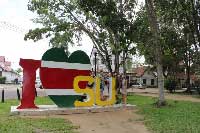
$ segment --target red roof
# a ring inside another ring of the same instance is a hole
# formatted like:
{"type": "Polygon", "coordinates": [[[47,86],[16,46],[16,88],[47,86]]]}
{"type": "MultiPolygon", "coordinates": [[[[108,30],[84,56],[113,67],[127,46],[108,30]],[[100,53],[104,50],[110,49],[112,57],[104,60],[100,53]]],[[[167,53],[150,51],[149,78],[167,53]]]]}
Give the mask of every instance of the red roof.
{"type": "Polygon", "coordinates": [[[0,69],[1,67],[4,71],[8,71],[8,72],[12,71],[11,67],[9,66],[4,66],[0,65],[0,69]]]}
{"type": "MultiPolygon", "coordinates": [[[[177,75],[176,76],[181,79],[187,79],[187,75],[184,73],[177,73],[177,75]]],[[[190,74],[190,76],[191,80],[196,81],[198,79],[196,75],[194,74],[190,74]]]]}
{"type": "Polygon", "coordinates": [[[11,62],[7,61],[5,61],[5,56],[0,56],[0,67],[5,71],[12,71],[11,66],[11,62]]]}
{"type": "Polygon", "coordinates": [[[5,62],[5,56],[0,56],[0,62],[5,62]]]}
{"type": "Polygon", "coordinates": [[[134,72],[137,74],[135,75],[139,77],[142,76],[144,74],[145,70],[145,68],[143,67],[139,67],[134,70],[134,72]]]}
{"type": "Polygon", "coordinates": [[[7,61],[3,64],[5,64],[5,66],[11,66],[11,62],[7,61]]]}
{"type": "Polygon", "coordinates": [[[194,73],[192,76],[191,74],[191,78],[193,81],[197,81],[198,79],[198,78],[194,73]]]}
{"type": "Polygon", "coordinates": [[[3,68],[4,70],[10,72],[8,71],[12,71],[12,70],[9,66],[6,66],[3,68]]]}

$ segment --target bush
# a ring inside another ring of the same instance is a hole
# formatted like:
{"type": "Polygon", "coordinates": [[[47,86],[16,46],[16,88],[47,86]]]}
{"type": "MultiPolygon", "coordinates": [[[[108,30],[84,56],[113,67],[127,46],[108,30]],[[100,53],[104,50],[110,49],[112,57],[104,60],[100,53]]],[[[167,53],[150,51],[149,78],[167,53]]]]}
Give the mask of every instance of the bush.
{"type": "Polygon", "coordinates": [[[0,84],[5,84],[6,80],[6,77],[0,77],[0,84]]]}
{"type": "Polygon", "coordinates": [[[177,83],[176,80],[172,79],[173,78],[169,78],[165,80],[164,85],[167,90],[169,90],[172,94],[172,91],[175,91],[177,83]]]}
{"type": "Polygon", "coordinates": [[[198,79],[194,82],[195,86],[200,86],[200,79],[198,79]]]}

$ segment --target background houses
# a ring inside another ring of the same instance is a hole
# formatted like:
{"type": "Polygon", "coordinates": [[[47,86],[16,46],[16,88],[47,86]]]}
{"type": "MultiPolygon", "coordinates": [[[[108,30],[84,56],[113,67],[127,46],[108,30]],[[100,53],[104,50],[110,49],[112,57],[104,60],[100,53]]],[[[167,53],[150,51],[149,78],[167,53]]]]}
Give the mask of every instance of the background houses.
{"type": "MultiPolygon", "coordinates": [[[[103,72],[108,72],[108,70],[105,64],[105,63],[101,57],[97,54],[96,57],[96,68],[97,72],[101,70],[105,71],[103,72]]],[[[92,67],[93,72],[95,69],[95,54],[97,51],[95,50],[97,49],[93,47],[90,55],[90,60],[92,67]]],[[[115,56],[113,55],[110,56],[110,62],[113,73],[115,70],[115,66],[114,62],[115,60],[115,56]]],[[[121,65],[119,68],[119,73],[123,73],[123,68],[121,65]]],[[[130,62],[132,62],[132,58],[130,56],[129,59],[126,61],[129,62],[128,60],[130,60],[130,62]]],[[[120,56],[119,61],[120,63],[122,60],[122,56],[120,56]]],[[[130,66],[130,68],[128,68],[127,69],[128,72],[128,69],[131,69],[132,66],[131,65],[127,65],[127,67],[130,66]]]]}
{"type": "MultiPolygon", "coordinates": [[[[97,54],[96,55],[96,71],[99,72],[101,70],[106,73],[109,72],[105,64],[105,63],[101,57],[97,54]]],[[[129,70],[132,70],[132,59],[133,58],[129,57],[126,62],[127,76],[126,74],[127,78],[128,84],[130,83],[133,76],[133,75],[132,71],[129,70]]],[[[95,53],[97,52],[95,48],[93,46],[90,57],[90,61],[92,66],[92,70],[95,71],[95,53]]],[[[115,70],[115,65],[114,60],[115,62],[115,57],[116,56],[112,55],[110,57],[110,61],[109,59],[111,66],[113,73],[115,70]]],[[[122,74],[123,74],[123,68],[121,65],[119,68],[119,73],[122,74]]],[[[119,56],[119,61],[121,64],[122,60],[122,56],[119,56]]]]}
{"type": "Polygon", "coordinates": [[[6,81],[5,79],[5,83],[12,83],[17,82],[15,81],[20,79],[20,75],[19,75],[15,72],[12,70],[11,66],[11,62],[5,60],[5,56],[0,56],[0,75],[1,79],[3,77],[5,77],[6,81]]]}
{"type": "Polygon", "coordinates": [[[154,70],[148,66],[138,66],[135,68],[133,68],[133,71],[134,75],[131,80],[132,83],[138,83],[147,87],[157,87],[157,79],[156,72],[154,72],[154,70]]]}
{"type": "MultiPolygon", "coordinates": [[[[103,72],[108,72],[108,70],[106,66],[104,61],[103,60],[98,53],[97,55],[96,53],[96,68],[97,72],[101,70],[105,71],[103,72]]],[[[93,47],[91,53],[90,58],[90,60],[92,67],[93,72],[95,69],[95,54],[97,51],[96,52],[96,48],[93,47]]],[[[110,58],[111,67],[114,72],[115,70],[115,65],[114,63],[115,57],[113,54],[110,58]]],[[[123,72],[123,68],[121,66],[119,69],[121,73],[123,72]]],[[[121,62],[121,58],[120,57],[119,62],[121,62]]]]}
{"type": "MultiPolygon", "coordinates": [[[[145,64],[141,64],[133,63],[131,64],[129,69],[127,69],[127,78],[129,86],[132,84],[137,83],[138,83],[147,87],[152,88],[156,88],[158,84],[157,77],[157,73],[155,69],[154,67],[154,69],[150,66],[145,64]]],[[[103,72],[108,72],[108,70],[105,64],[105,63],[97,53],[96,56],[96,69],[98,73],[101,70],[105,71],[103,72]]],[[[180,88],[185,87],[185,82],[186,84],[187,77],[185,73],[178,73],[177,72],[176,77],[178,81],[178,86],[180,86],[180,88]]],[[[95,69],[95,52],[97,52],[94,46],[91,52],[90,59],[93,72],[95,69]]],[[[115,56],[111,54],[110,59],[111,67],[114,73],[115,69],[115,63],[114,65],[115,56]]],[[[191,74],[190,83],[190,84],[194,84],[197,80],[197,76],[195,74],[191,74]]],[[[122,75],[123,71],[123,69],[122,65],[119,69],[119,71],[122,75]]],[[[120,55],[119,62],[123,61],[120,55]]],[[[130,58],[130,61],[132,62],[132,58],[130,58]]]]}

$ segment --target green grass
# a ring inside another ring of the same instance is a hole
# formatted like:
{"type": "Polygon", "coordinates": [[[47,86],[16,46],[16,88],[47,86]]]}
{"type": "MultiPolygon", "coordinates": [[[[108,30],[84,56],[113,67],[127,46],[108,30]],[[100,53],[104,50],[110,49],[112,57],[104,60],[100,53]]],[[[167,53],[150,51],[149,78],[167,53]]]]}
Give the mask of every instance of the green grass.
{"type": "Polygon", "coordinates": [[[134,104],[138,106],[139,111],[138,113],[142,114],[144,117],[144,121],[149,130],[156,133],[199,133],[200,131],[200,104],[198,103],[189,102],[181,101],[175,101],[169,100],[167,101],[168,105],[165,107],[159,108],[155,107],[154,103],[156,102],[156,98],[140,96],[135,95],[133,96],[128,96],[128,101],[130,104],[134,104]]]}
{"type": "MultiPolygon", "coordinates": [[[[10,115],[10,107],[14,105],[18,105],[19,103],[19,101],[15,100],[6,100],[5,103],[0,103],[0,133],[36,133],[44,133],[42,132],[49,133],[74,133],[77,127],[73,126],[71,122],[61,118],[53,118],[46,116],[48,117],[42,118],[23,118],[19,116],[14,116],[10,115]]],[[[48,105],[54,103],[47,97],[43,98],[39,97],[37,97],[35,101],[36,105],[44,104],[48,105]]]]}
{"type": "MultiPolygon", "coordinates": [[[[167,100],[168,106],[162,108],[158,108],[154,106],[155,101],[156,103],[156,98],[140,96],[135,95],[133,96],[128,96],[128,103],[137,105],[138,112],[144,116],[144,119],[139,119],[142,120],[150,131],[157,133],[200,133],[200,104],[191,102],[167,100]]],[[[10,116],[10,107],[13,105],[18,105],[20,101],[14,100],[6,100],[6,103],[0,103],[0,133],[14,133],[12,132],[21,133],[30,133],[34,132],[39,133],[45,132],[46,133],[73,133],[77,127],[73,126],[71,122],[67,121],[66,119],[49,117],[47,116],[43,118],[24,118],[17,116],[10,116]]],[[[48,97],[42,98],[38,97],[36,100],[36,105],[45,104],[54,104],[48,97]]]]}
{"type": "MultiPolygon", "coordinates": [[[[5,103],[0,103],[0,115],[5,114],[9,114],[10,110],[10,107],[13,106],[19,105],[20,101],[14,100],[6,100],[5,103]]],[[[45,104],[49,105],[54,104],[48,97],[37,97],[35,100],[36,105],[45,104]]]]}

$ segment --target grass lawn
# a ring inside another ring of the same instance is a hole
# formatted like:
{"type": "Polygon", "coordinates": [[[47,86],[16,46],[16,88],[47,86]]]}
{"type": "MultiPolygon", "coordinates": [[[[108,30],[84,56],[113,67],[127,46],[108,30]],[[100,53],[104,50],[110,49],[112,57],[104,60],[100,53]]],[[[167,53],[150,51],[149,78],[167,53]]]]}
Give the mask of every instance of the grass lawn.
{"type": "Polygon", "coordinates": [[[144,120],[145,124],[148,128],[150,130],[153,132],[160,133],[200,133],[200,103],[187,102],[183,101],[176,101],[168,100],[168,106],[161,108],[157,108],[152,104],[156,102],[156,98],[148,97],[134,95],[132,96],[128,96],[128,103],[137,105],[137,106],[139,110],[138,112],[144,116],[144,120]]]}
{"type": "MultiPolygon", "coordinates": [[[[152,104],[156,102],[156,98],[148,97],[134,95],[132,96],[128,96],[128,103],[137,105],[139,111],[137,111],[145,117],[141,120],[145,122],[145,124],[151,132],[166,133],[200,133],[200,103],[187,102],[183,101],[176,101],[168,100],[168,106],[161,108],[157,108],[152,104]]],[[[48,117],[46,118],[23,118],[19,116],[10,116],[10,109],[11,105],[18,105],[20,101],[14,100],[6,100],[6,103],[0,103],[0,133],[27,133],[34,132],[38,133],[42,132],[59,133],[73,133],[77,127],[72,125],[73,124],[65,119],[48,117]]],[[[48,97],[43,98],[37,97],[36,104],[54,104],[48,97]]]]}
{"type": "MultiPolygon", "coordinates": [[[[19,101],[15,100],[6,100],[6,102],[4,103],[0,103],[0,133],[33,133],[31,132],[41,133],[45,132],[46,133],[74,133],[77,127],[73,126],[72,123],[64,119],[58,118],[23,118],[19,116],[11,116],[10,113],[10,107],[13,105],[18,105],[19,103],[19,101]]],[[[47,97],[43,98],[37,97],[35,102],[37,105],[42,104],[53,104],[53,102],[47,97]]]]}

